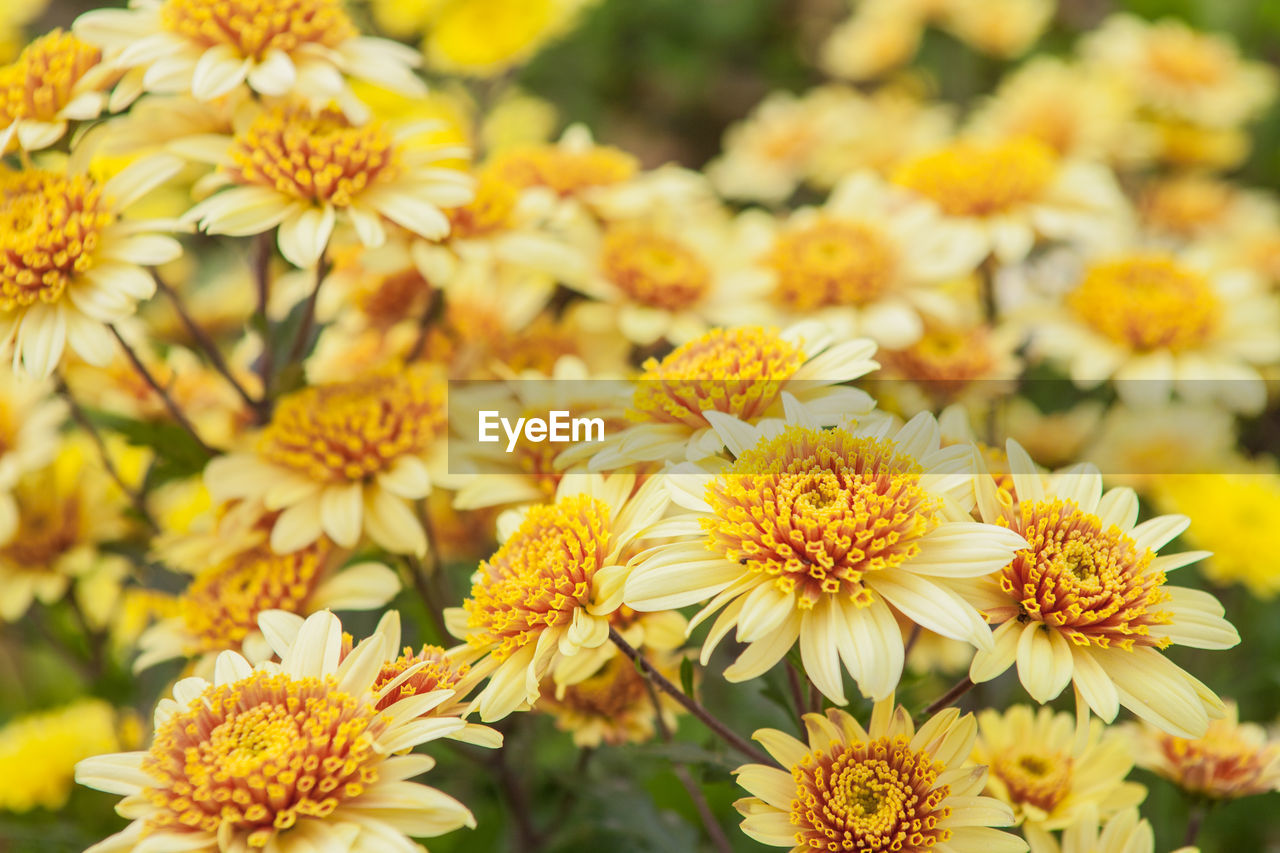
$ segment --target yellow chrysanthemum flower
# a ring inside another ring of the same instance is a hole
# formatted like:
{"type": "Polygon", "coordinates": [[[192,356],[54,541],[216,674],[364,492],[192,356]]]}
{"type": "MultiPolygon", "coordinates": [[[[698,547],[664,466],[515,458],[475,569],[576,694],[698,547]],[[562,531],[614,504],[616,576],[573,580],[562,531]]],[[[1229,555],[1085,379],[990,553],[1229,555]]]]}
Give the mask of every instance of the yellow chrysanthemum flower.
{"type": "Polygon", "coordinates": [[[1021,838],[992,828],[1013,824],[1013,815],[1007,805],[981,794],[987,768],[967,764],[977,730],[972,714],[961,716],[957,709],[945,709],[917,729],[908,713],[889,696],[875,705],[868,728],[839,708],[804,716],[808,743],[774,729],[760,729],[753,736],[782,767],[748,764],[736,770],[738,783],[754,796],[736,801],[744,833],[765,845],[790,848],[793,853],[817,849],[836,851],[890,850],[912,853],[947,850],[956,853],[1024,853],[1028,846],[1021,838]]]}
{"type": "Polygon", "coordinates": [[[1236,703],[1227,701],[1225,717],[1211,722],[1205,736],[1192,740],[1180,738],[1146,725],[1131,729],[1138,765],[1167,779],[1193,796],[1215,799],[1231,799],[1268,793],[1280,789],[1280,744],[1262,726],[1255,723],[1240,723],[1236,703]]]}
{"type": "MultiPolygon", "coordinates": [[[[583,8],[594,0],[435,0],[424,9],[427,35],[422,46],[429,65],[434,69],[491,78],[526,60],[550,41],[569,29],[583,8]]],[[[374,6],[394,4],[388,0],[382,0],[374,6]]]]}
{"type": "Polygon", "coordinates": [[[121,211],[176,174],[182,162],[174,157],[162,155],[138,160],[102,183],[73,168],[57,171],[41,168],[15,170],[0,166],[0,304],[0,346],[12,346],[14,366],[35,377],[48,377],[61,361],[67,344],[88,363],[105,365],[117,347],[106,326],[132,314],[137,302],[152,295],[156,284],[141,267],[172,261],[182,253],[179,243],[156,232],[163,229],[160,223],[121,218],[121,211]]]}
{"type": "Polygon", "coordinates": [[[97,699],[82,699],[61,708],[20,716],[0,728],[0,811],[25,812],[37,807],[57,811],[66,804],[71,790],[76,762],[92,756],[112,752],[120,748],[117,736],[115,711],[108,703],[97,699]]]}
{"type": "MultiPolygon", "coordinates": [[[[498,522],[503,545],[475,572],[471,592],[461,607],[446,609],[445,616],[450,632],[464,640],[493,667],[489,682],[474,704],[484,721],[497,720],[538,699],[542,679],[555,675],[564,662],[609,642],[610,615],[621,606],[625,554],[640,534],[660,518],[667,506],[667,494],[658,479],[650,479],[637,489],[635,475],[568,474],[559,482],[555,502],[507,512],[498,522]]],[[[577,674],[583,679],[591,675],[591,670],[577,674]]]]}
{"type": "Polygon", "coordinates": [[[1002,713],[988,708],[978,714],[979,734],[971,760],[990,769],[985,793],[1011,806],[1017,822],[1035,853],[1050,844],[1049,832],[1064,829],[1086,813],[1110,814],[1142,803],[1147,791],[1141,784],[1124,781],[1134,762],[1128,740],[1120,733],[1106,728],[1094,719],[1083,740],[1077,735],[1075,718],[1069,713],[1055,713],[1047,707],[1035,710],[1025,705],[1015,705],[1002,713]]]}
{"type": "MultiPolygon", "coordinates": [[[[657,726],[654,702],[656,698],[666,729],[674,730],[681,707],[665,694],[651,694],[645,677],[629,659],[618,653],[590,676],[558,691],[543,692],[533,710],[552,715],[559,730],[569,732],[575,745],[580,748],[594,748],[604,744],[615,746],[628,743],[643,743],[653,739],[657,726]]],[[[670,680],[677,678],[679,657],[668,652],[650,657],[650,664],[670,680]]]]}
{"type": "Polygon", "coordinates": [[[463,728],[462,719],[419,720],[413,715],[379,711],[373,686],[383,660],[384,638],[377,634],[360,643],[341,663],[342,627],[334,615],[323,611],[308,618],[290,640],[262,627],[280,661],[252,667],[244,658],[229,650],[218,657],[213,682],[193,676],[174,685],[174,699],[162,699],[156,709],[154,741],[147,751],[105,755],[80,762],[75,771],[78,783],[125,797],[116,809],[132,821],[126,829],[89,849],[102,852],[144,848],[192,850],[248,849],[292,850],[409,843],[406,836],[437,836],[475,822],[465,806],[438,790],[407,780],[428,770],[434,763],[428,756],[397,753],[463,728]]]}
{"type": "Polygon", "coordinates": [[[206,466],[205,483],[215,501],[259,498],[268,511],[282,510],[272,527],[271,546],[277,553],[288,553],[311,544],[323,534],[344,548],[353,548],[366,532],[376,543],[396,553],[425,554],[426,534],[410,503],[426,497],[432,486],[432,468],[441,469],[445,387],[435,368],[420,363],[406,368],[385,368],[356,380],[310,386],[280,398],[268,425],[257,435],[254,449],[216,458],[206,466]]]}
{"type": "Polygon", "coordinates": [[[378,248],[386,241],[385,219],[427,239],[439,239],[449,232],[450,222],[441,208],[464,204],[474,195],[469,175],[440,165],[444,161],[465,156],[466,151],[455,146],[409,144],[422,128],[411,126],[395,131],[379,120],[358,126],[333,107],[314,110],[294,101],[244,112],[233,137],[210,136],[184,142],[183,153],[216,165],[218,170],[202,183],[201,190],[220,190],[191,209],[185,216],[209,233],[243,236],[261,233],[278,226],[278,247],[285,258],[298,267],[312,268],[320,261],[339,222],[350,226],[362,245],[378,248]]]}
{"type": "Polygon", "coordinates": [[[113,97],[114,106],[126,104],[142,91],[173,94],[189,92],[202,102],[216,99],[245,86],[261,95],[278,96],[294,93],[322,102],[348,95],[344,75],[410,93],[423,93],[426,87],[411,71],[422,61],[417,51],[393,41],[361,36],[339,0],[235,0],[211,5],[195,0],[130,0],[129,9],[98,9],[79,16],[72,28],[77,36],[102,48],[108,63],[131,70],[113,97]]]}
{"type": "Polygon", "coordinates": [[[95,119],[107,104],[105,89],[114,79],[116,70],[101,63],[101,51],[70,34],[55,30],[30,43],[15,62],[0,69],[0,152],[6,151],[15,140],[19,148],[26,151],[40,150],[54,144],[65,134],[69,121],[95,119]]]}
{"type": "Polygon", "coordinates": [[[1137,525],[1139,506],[1134,490],[1119,487],[1103,493],[1101,473],[1088,464],[1067,469],[1045,480],[1020,445],[1010,440],[1008,447],[1013,499],[1001,499],[993,478],[978,478],[978,506],[984,519],[1019,532],[1029,543],[1008,564],[983,582],[974,601],[995,625],[995,649],[976,653],[969,676],[976,682],[989,681],[1016,664],[1021,682],[1036,702],[1047,703],[1073,682],[1080,712],[1088,708],[1109,723],[1122,705],[1160,729],[1183,736],[1198,737],[1224,709],[1220,699],[1202,683],[1159,652],[1172,644],[1211,649],[1228,649],[1240,641],[1235,628],[1223,618],[1223,606],[1208,592],[1166,585],[1166,573],[1206,557],[1205,551],[1158,555],[1157,551],[1191,524],[1186,516],[1158,516],[1137,525]]]}
{"type": "Polygon", "coordinates": [[[11,491],[22,475],[45,466],[52,462],[59,449],[58,429],[66,418],[67,410],[64,402],[52,396],[51,383],[27,379],[8,371],[0,371],[0,540],[10,538],[18,521],[18,506],[11,491]]]}
{"type": "Polygon", "coordinates": [[[758,677],[779,661],[797,641],[807,676],[829,699],[845,704],[842,665],[854,677],[862,693],[879,701],[893,692],[903,671],[904,643],[891,607],[933,632],[988,648],[992,637],[978,613],[952,587],[998,570],[1025,541],[1005,528],[973,522],[967,509],[973,502],[971,446],[940,447],[940,432],[932,416],[923,413],[895,433],[888,419],[865,426],[847,424],[830,431],[799,425],[765,431],[729,418],[716,418],[718,431],[737,460],[708,475],[693,464],[674,467],[666,477],[675,503],[693,512],[671,518],[649,533],[653,537],[704,530],[704,537],[655,546],[631,561],[623,599],[629,607],[644,611],[677,608],[710,600],[692,625],[722,609],[703,645],[702,664],[731,628],[747,649],[723,674],[732,683],[758,677]]]}

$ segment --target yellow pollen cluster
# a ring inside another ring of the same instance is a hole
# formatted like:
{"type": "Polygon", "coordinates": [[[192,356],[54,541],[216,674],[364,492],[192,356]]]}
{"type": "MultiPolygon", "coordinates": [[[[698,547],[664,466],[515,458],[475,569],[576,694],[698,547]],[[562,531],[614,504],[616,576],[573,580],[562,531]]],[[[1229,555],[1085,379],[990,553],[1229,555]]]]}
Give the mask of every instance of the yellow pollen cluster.
{"type": "Polygon", "coordinates": [[[359,380],[308,387],[282,398],[259,440],[258,451],[264,459],[296,471],[322,483],[359,482],[389,469],[402,456],[423,454],[444,427],[444,385],[425,367],[412,367],[399,372],[385,371],[359,380]]]}
{"type": "Polygon", "coordinates": [[[466,638],[474,646],[497,645],[493,655],[500,661],[537,638],[544,629],[569,625],[575,610],[589,603],[594,575],[602,565],[609,549],[610,507],[588,495],[563,497],[555,503],[530,508],[523,523],[489,560],[481,563],[470,597],[464,603],[470,628],[477,629],[466,638]]]}
{"type": "Polygon", "coordinates": [[[632,155],[611,146],[594,146],[584,151],[575,151],[552,145],[514,147],[499,154],[492,162],[490,167],[493,173],[516,187],[544,186],[561,196],[569,196],[590,188],[621,183],[635,175],[639,168],[639,163],[632,155]]]}
{"type": "Polygon", "coordinates": [[[1163,255],[1139,255],[1096,264],[1089,269],[1080,285],[1068,297],[1068,303],[1081,319],[1110,340],[1140,351],[1164,349],[1176,352],[1200,346],[1214,334],[1220,320],[1221,304],[1204,276],[1163,255]]]}
{"type": "Polygon", "coordinates": [[[747,326],[730,329],[715,329],[679,347],[660,361],[648,359],[633,398],[633,409],[627,414],[632,420],[682,423],[695,429],[707,427],[702,411],[712,409],[746,420],[757,418],[776,402],[783,387],[805,361],[805,353],[777,335],[777,330],[747,326]]]}
{"type": "Polygon", "coordinates": [[[945,802],[950,793],[949,786],[935,784],[945,767],[925,752],[913,750],[907,737],[897,736],[850,744],[836,744],[828,751],[807,754],[791,771],[796,787],[796,796],[791,805],[791,822],[798,828],[794,837],[797,847],[828,851],[899,851],[917,853],[948,841],[952,832],[939,824],[952,814],[945,802]]]}
{"type": "Polygon", "coordinates": [[[1057,164],[1052,149],[1037,140],[1020,138],[989,145],[962,142],[908,162],[898,172],[895,179],[897,183],[935,202],[946,215],[962,217],[988,217],[1008,212],[1037,201],[1054,180],[1057,164]]]}
{"type": "Polygon", "coordinates": [[[806,311],[829,306],[867,304],[882,296],[892,286],[897,262],[896,253],[878,229],[863,223],[833,219],[823,219],[804,228],[786,233],[779,237],[764,262],[778,273],[774,297],[782,305],[796,311],[806,311]]]}
{"type": "Polygon", "coordinates": [[[1021,752],[1017,754],[999,756],[992,763],[991,770],[1006,786],[1011,800],[1018,804],[1028,804],[1049,813],[1069,794],[1074,762],[1069,755],[1021,752]]]}
{"type": "Polygon", "coordinates": [[[644,227],[622,226],[611,229],[605,237],[601,251],[601,264],[604,276],[631,299],[645,306],[677,311],[696,304],[710,288],[711,272],[698,254],[677,239],[644,227]]]}
{"type": "Polygon", "coordinates": [[[206,48],[225,45],[234,49],[239,56],[261,61],[273,50],[291,54],[303,45],[312,44],[333,48],[359,34],[345,12],[341,0],[219,0],[213,3],[202,0],[166,0],[160,12],[162,25],[170,31],[186,37],[206,48]]]}
{"type": "Polygon", "coordinates": [[[232,164],[227,168],[234,182],[241,185],[266,187],[306,202],[325,203],[344,208],[376,181],[394,180],[396,153],[391,136],[379,121],[354,127],[338,109],[328,108],[315,112],[297,104],[278,107],[265,111],[232,139],[229,155],[232,164]]]}
{"type": "Polygon", "coordinates": [[[1135,542],[1114,525],[1105,530],[1097,516],[1082,512],[1073,501],[1053,500],[1020,504],[1017,531],[1029,542],[1029,548],[1016,552],[1010,564],[1000,573],[1000,587],[1020,605],[1021,618],[1033,619],[1056,629],[1078,645],[1118,646],[1129,650],[1136,646],[1169,646],[1169,638],[1151,634],[1151,629],[1172,623],[1170,613],[1155,609],[1171,597],[1162,588],[1166,575],[1151,568],[1152,552],[1139,549],[1135,542]]]}
{"type": "Polygon", "coordinates": [[[147,816],[146,830],[200,830],[215,834],[223,825],[245,834],[249,848],[264,848],[278,831],[289,830],[300,818],[329,816],[344,801],[359,797],[378,777],[377,767],[383,757],[373,743],[386,724],[368,704],[336,690],[336,679],[301,678],[258,672],[239,682],[209,688],[187,708],[172,715],[159,729],[141,768],[154,781],[142,794],[157,811],[147,816]]]}
{"type": "Polygon", "coordinates": [[[16,532],[11,540],[0,549],[0,560],[21,566],[27,572],[51,571],[58,559],[82,543],[81,537],[87,521],[85,511],[78,494],[59,494],[53,489],[25,489],[19,504],[19,516],[16,532]]]}
{"type": "Polygon", "coordinates": [[[988,329],[978,326],[968,329],[936,328],[928,329],[918,341],[904,349],[881,354],[887,365],[900,376],[940,392],[957,392],[968,382],[990,377],[996,364],[988,329]]]}
{"type": "Polygon", "coordinates": [[[400,700],[434,691],[454,688],[470,671],[469,664],[453,662],[442,647],[424,644],[417,654],[409,647],[405,647],[401,655],[391,662],[384,664],[372,688],[376,693],[403,674],[408,668],[422,662],[426,664],[407,678],[393,691],[378,701],[377,706],[378,711],[384,710],[400,700]]]}
{"type": "Polygon", "coordinates": [[[743,453],[729,470],[709,484],[706,497],[714,516],[701,522],[708,533],[708,546],[751,572],[768,575],[782,592],[796,592],[798,608],[811,609],[824,594],[840,595],[858,606],[869,605],[872,593],[861,584],[865,573],[896,568],[919,553],[918,540],[937,524],[940,502],[919,486],[920,465],[906,456],[897,454],[889,441],[853,436],[842,430],[813,430],[793,425],[779,436],[743,453]]]}
{"type": "Polygon", "coordinates": [[[57,114],[73,99],[73,88],[82,77],[102,59],[100,50],[61,30],[55,30],[34,41],[24,49],[17,61],[0,69],[0,124],[6,126],[19,119],[31,119],[47,122],[57,121],[57,114]]]}
{"type": "Polygon", "coordinates": [[[450,236],[455,239],[468,239],[482,237],[504,230],[510,226],[520,193],[516,186],[498,176],[490,169],[483,173],[477,183],[475,198],[466,205],[447,209],[446,213],[451,223],[450,236]]]}
{"type": "Polygon", "coordinates": [[[99,187],[90,179],[82,175],[69,176],[38,169],[19,171],[0,170],[0,310],[8,311],[32,305],[36,302],[54,303],[62,298],[67,287],[94,266],[102,231],[115,220],[99,187]]]}
{"type": "Polygon", "coordinates": [[[266,610],[275,609],[305,615],[305,605],[321,579],[330,547],[324,544],[316,544],[289,554],[277,554],[264,545],[239,554],[200,573],[177,602],[185,629],[195,641],[192,652],[205,652],[237,647],[251,631],[256,630],[258,614],[266,610]]]}

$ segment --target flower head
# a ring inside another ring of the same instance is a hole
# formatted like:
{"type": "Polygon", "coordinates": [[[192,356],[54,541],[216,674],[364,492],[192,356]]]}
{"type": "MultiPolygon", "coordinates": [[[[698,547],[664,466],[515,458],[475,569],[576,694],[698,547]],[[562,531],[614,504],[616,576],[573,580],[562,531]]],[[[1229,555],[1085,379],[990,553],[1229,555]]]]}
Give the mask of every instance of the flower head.
{"type": "Polygon", "coordinates": [[[37,807],[55,811],[64,807],[71,792],[75,763],[83,759],[119,749],[116,714],[109,704],[99,699],[82,699],[62,707],[21,716],[0,727],[0,811],[23,813],[37,807]]]}
{"type": "Polygon", "coordinates": [[[30,43],[15,62],[0,69],[0,153],[15,141],[22,150],[30,151],[45,148],[57,142],[66,132],[68,121],[95,119],[107,102],[103,90],[114,78],[114,70],[101,64],[102,54],[98,48],[60,30],[54,30],[30,43]]]}
{"type": "Polygon", "coordinates": [[[1211,722],[1205,736],[1195,739],[1181,738],[1147,725],[1132,730],[1137,761],[1139,765],[1169,780],[1193,796],[1215,799],[1232,799],[1280,790],[1280,745],[1258,724],[1240,722],[1235,702],[1226,702],[1226,716],[1211,722]]]}
{"type": "MultiPolygon", "coordinates": [[[[575,745],[582,748],[647,742],[654,737],[658,712],[669,730],[675,728],[679,707],[669,696],[650,694],[650,687],[633,662],[621,654],[615,654],[592,675],[569,686],[545,693],[538,699],[535,710],[549,714],[555,719],[558,730],[570,732],[575,745]],[[655,710],[655,697],[659,707],[655,710]]],[[[652,665],[670,679],[676,676],[678,657],[667,652],[651,659],[652,665]]]]}
{"type": "Polygon", "coordinates": [[[753,736],[784,769],[753,763],[737,769],[738,783],[754,796],[736,801],[744,833],[761,843],[795,850],[822,849],[834,851],[892,850],[913,853],[945,849],[965,853],[1020,853],[1028,848],[1020,838],[991,828],[1013,824],[1013,814],[1005,804],[981,794],[986,768],[965,765],[977,731],[973,718],[948,708],[917,729],[904,709],[889,698],[877,703],[866,730],[850,714],[838,709],[804,715],[807,743],[774,729],[761,729],[753,736]]]}

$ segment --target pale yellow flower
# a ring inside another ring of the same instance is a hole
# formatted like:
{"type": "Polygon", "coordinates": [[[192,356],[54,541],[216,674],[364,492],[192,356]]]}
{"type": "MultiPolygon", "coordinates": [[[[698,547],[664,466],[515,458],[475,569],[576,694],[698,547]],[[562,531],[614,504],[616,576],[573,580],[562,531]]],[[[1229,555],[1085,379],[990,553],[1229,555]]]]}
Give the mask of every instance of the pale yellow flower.
{"type": "MultiPolygon", "coordinates": [[[[652,688],[633,662],[618,653],[590,676],[554,693],[543,692],[533,709],[553,716],[558,730],[569,732],[576,747],[585,748],[647,742],[655,737],[659,712],[668,731],[674,731],[681,707],[666,694],[650,693],[652,688]],[[656,696],[658,707],[653,706],[656,696]]],[[[678,680],[679,656],[668,653],[647,656],[651,665],[670,680],[678,680]]]]}
{"type": "Polygon", "coordinates": [[[70,34],[55,30],[30,43],[15,62],[0,69],[0,152],[6,151],[15,140],[18,148],[29,151],[47,148],[62,138],[70,122],[95,119],[106,105],[107,97],[104,90],[113,82],[116,74],[114,69],[101,63],[101,51],[70,34]]]}
{"type": "Polygon", "coordinates": [[[51,383],[27,379],[7,371],[0,371],[0,541],[11,536],[18,521],[18,507],[11,491],[22,475],[45,466],[52,462],[60,447],[58,430],[66,418],[67,410],[65,403],[54,397],[51,383]]]}
{"type": "Polygon", "coordinates": [[[1051,23],[1057,5],[1055,0],[945,0],[940,24],[962,41],[984,53],[1006,59],[1018,57],[1030,49],[1051,23]]]}
{"type": "Polygon", "coordinates": [[[1020,838],[993,828],[1013,824],[1013,814],[1006,805],[981,793],[987,769],[967,764],[977,729],[973,717],[947,708],[917,728],[908,713],[889,696],[875,705],[867,729],[840,708],[804,716],[807,743],[775,729],[759,729],[753,736],[783,768],[750,763],[736,770],[737,782],[752,795],[733,804],[743,816],[742,832],[765,845],[789,848],[794,853],[812,850],[891,850],[912,853],[947,850],[956,853],[1024,853],[1028,845],[1020,838]]]}
{"type": "Polygon", "coordinates": [[[856,81],[873,79],[907,63],[914,57],[919,47],[925,22],[922,16],[921,3],[901,0],[863,0],[852,15],[833,29],[821,46],[820,61],[824,70],[836,77],[856,81]]]}
{"type": "MultiPolygon", "coordinates": [[[[427,35],[422,46],[429,65],[438,70],[484,77],[491,77],[527,60],[547,43],[570,29],[583,9],[593,4],[596,0],[435,0],[427,10],[425,18],[427,35]]],[[[382,0],[378,5],[385,5],[390,0],[382,0]]]]}
{"type": "Polygon", "coordinates": [[[0,811],[25,812],[37,807],[53,811],[63,809],[71,792],[75,765],[79,760],[120,749],[115,710],[101,699],[81,699],[63,707],[23,715],[0,727],[0,811]]]}
{"type": "Polygon", "coordinates": [[[1180,738],[1146,725],[1130,729],[1138,765],[1168,780],[1193,796],[1218,800],[1260,795],[1280,790],[1280,744],[1258,723],[1240,723],[1238,709],[1234,702],[1227,701],[1225,717],[1212,721],[1204,736],[1193,740],[1180,738]]]}
{"type": "MultiPolygon", "coordinates": [[[[1119,813],[1104,822],[1100,822],[1097,814],[1086,814],[1063,832],[1060,845],[1055,837],[1048,839],[1048,844],[1034,853],[1155,853],[1154,832],[1149,821],[1141,818],[1137,808],[1130,808],[1119,813]]],[[[1194,847],[1182,847],[1172,853],[1200,853],[1194,847]]]]}

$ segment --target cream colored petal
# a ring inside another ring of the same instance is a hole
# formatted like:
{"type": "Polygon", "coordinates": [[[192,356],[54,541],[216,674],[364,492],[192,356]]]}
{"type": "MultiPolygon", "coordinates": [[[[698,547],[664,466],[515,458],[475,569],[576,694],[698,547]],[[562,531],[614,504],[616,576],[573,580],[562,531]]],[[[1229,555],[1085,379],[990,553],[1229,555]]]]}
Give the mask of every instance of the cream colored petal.
{"type": "Polygon", "coordinates": [[[262,60],[253,65],[246,76],[249,86],[260,93],[271,96],[281,96],[287,94],[295,85],[297,78],[297,70],[289,56],[283,50],[271,49],[262,60]]]}
{"type": "Polygon", "coordinates": [[[426,553],[427,543],[426,534],[418,517],[405,500],[381,489],[370,489],[365,500],[364,528],[372,540],[393,553],[422,555],[426,553]]]}
{"type": "Polygon", "coordinates": [[[310,616],[305,619],[293,644],[281,660],[281,668],[284,673],[297,678],[322,678],[337,671],[342,647],[342,626],[334,615],[326,611],[321,611],[310,616]]]}
{"type": "Polygon", "coordinates": [[[970,666],[970,677],[976,684],[992,680],[1007,671],[1015,662],[1019,640],[1024,626],[1015,620],[1010,620],[997,627],[992,635],[994,646],[991,650],[977,650],[970,666]]]}
{"type": "Polygon", "coordinates": [[[252,60],[238,56],[234,48],[228,45],[216,45],[205,50],[195,65],[192,76],[191,87],[193,96],[199,101],[209,101],[229,93],[244,81],[252,65],[252,60]]]}
{"type": "Polygon", "coordinates": [[[359,540],[363,521],[363,488],[359,482],[342,485],[329,485],[321,492],[319,503],[321,523],[326,534],[337,544],[346,548],[353,548],[359,540]]]}
{"type": "Polygon", "coordinates": [[[309,600],[309,605],[316,608],[340,610],[365,610],[376,609],[385,605],[400,591],[401,584],[399,575],[389,567],[379,563],[366,562],[346,567],[330,578],[321,583],[309,600]]]}
{"type": "Polygon", "coordinates": [[[319,498],[313,498],[287,508],[278,516],[272,529],[270,544],[273,551],[282,554],[294,552],[316,541],[323,533],[319,498]]]}

